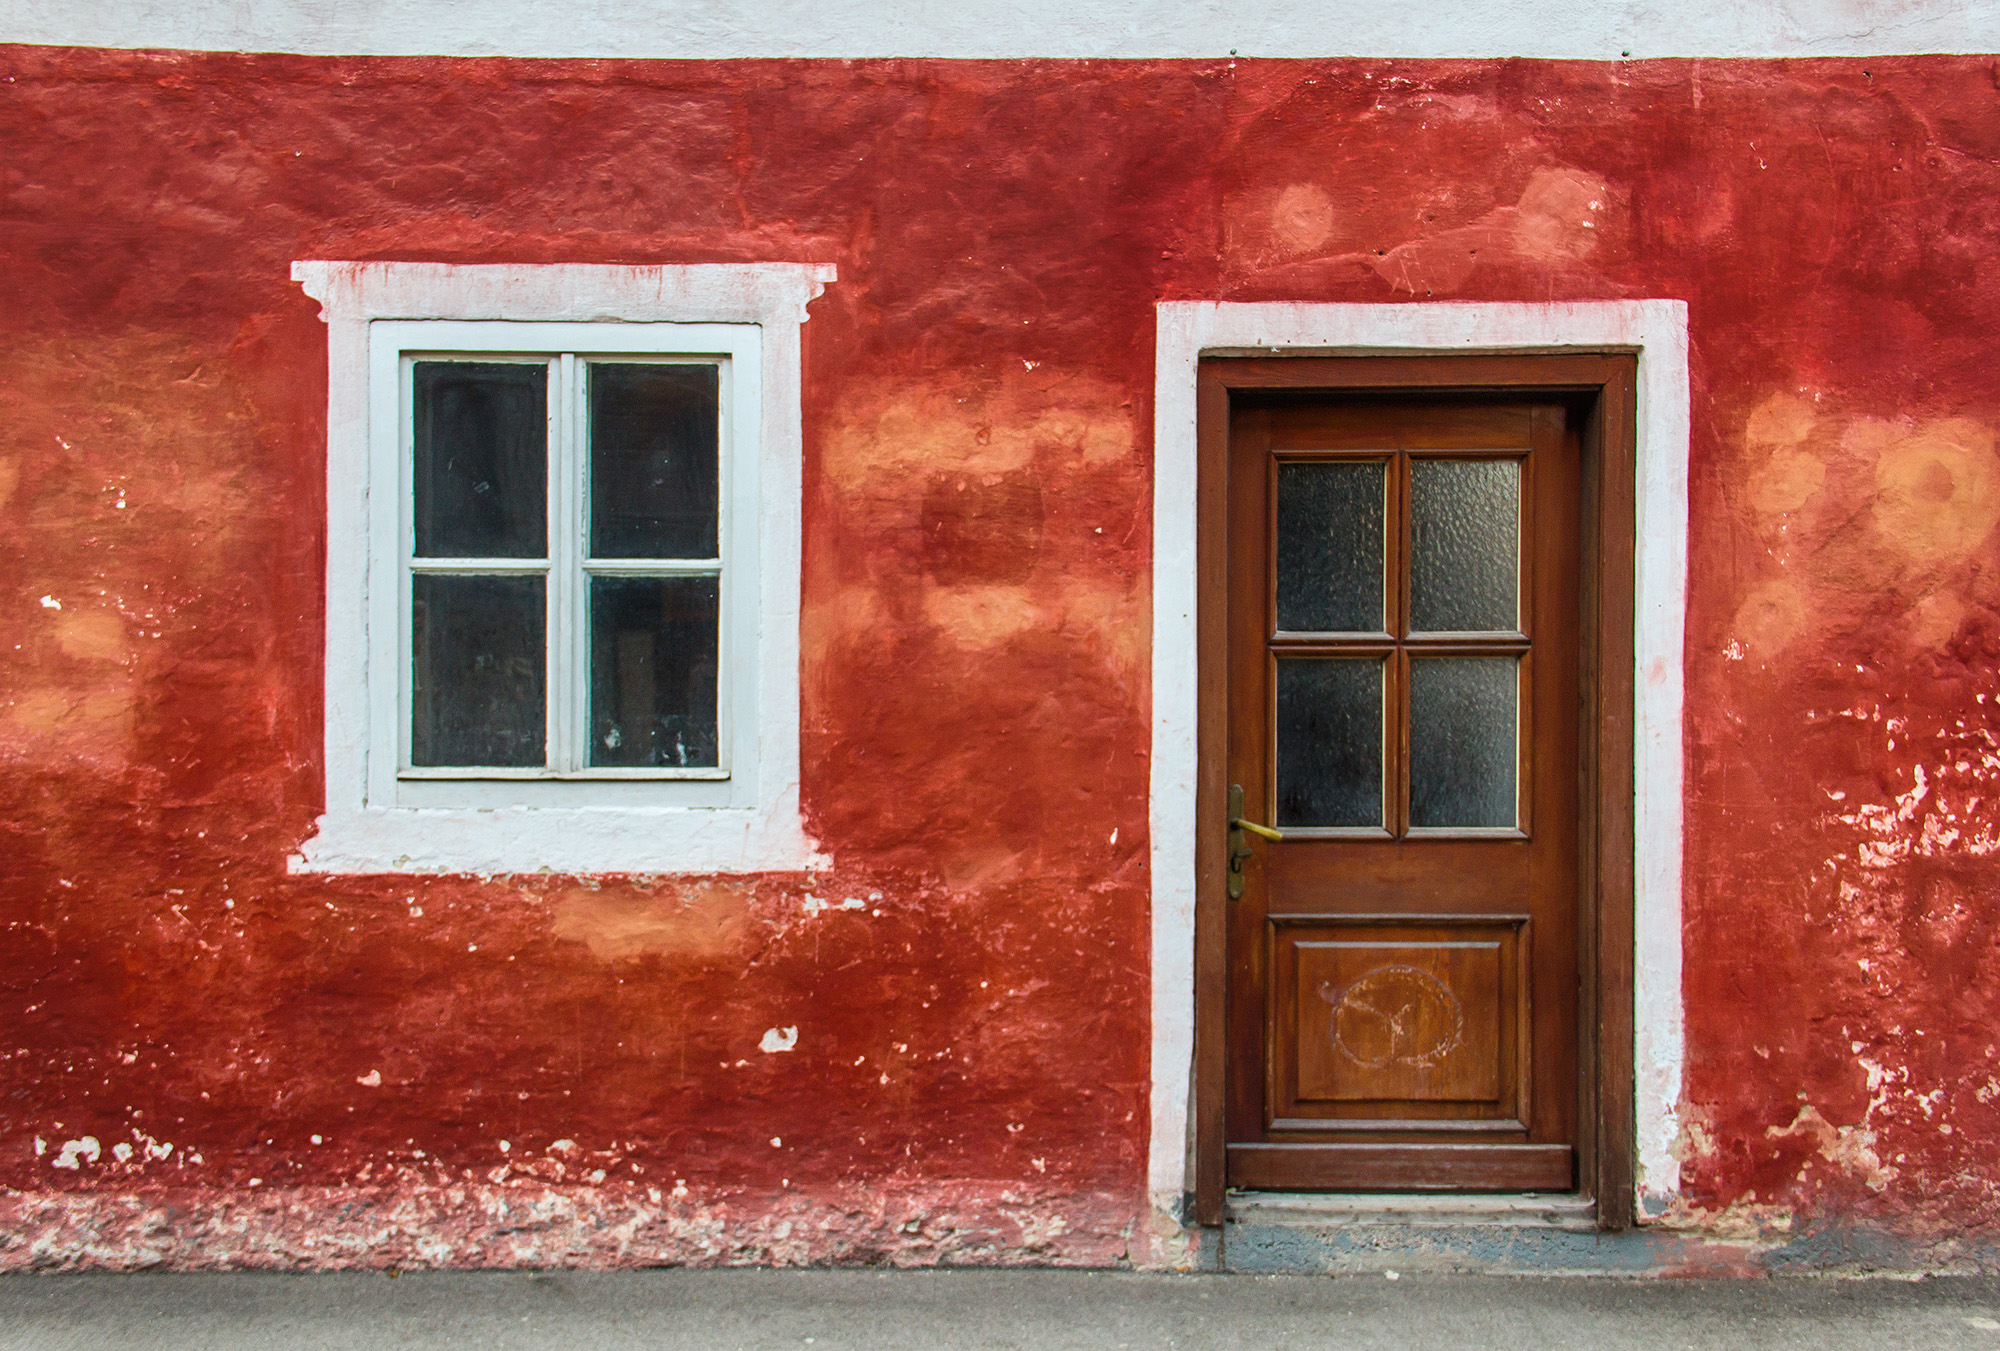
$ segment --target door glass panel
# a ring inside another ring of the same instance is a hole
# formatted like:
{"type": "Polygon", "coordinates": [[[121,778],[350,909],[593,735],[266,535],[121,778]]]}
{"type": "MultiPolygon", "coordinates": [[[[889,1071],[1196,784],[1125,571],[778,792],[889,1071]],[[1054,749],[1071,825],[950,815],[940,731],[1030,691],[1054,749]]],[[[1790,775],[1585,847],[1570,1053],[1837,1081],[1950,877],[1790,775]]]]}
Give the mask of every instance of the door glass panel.
{"type": "Polygon", "coordinates": [[[1519,630],[1518,578],[1521,470],[1519,460],[1463,460],[1411,459],[1410,629],[1423,632],[1519,630]]]}
{"type": "Polygon", "coordinates": [[[1276,662],[1276,825],[1299,827],[1379,827],[1383,825],[1383,662],[1378,659],[1289,659],[1276,662]]]}
{"type": "Polygon", "coordinates": [[[545,583],[542,577],[419,575],[413,577],[413,659],[411,764],[418,766],[532,767],[545,765],[545,583]]]}
{"type": "Polygon", "coordinates": [[[717,675],[719,579],[712,577],[591,579],[591,760],[591,766],[708,767],[717,766],[717,675]]]}
{"type": "Polygon", "coordinates": [[[1514,657],[1413,658],[1410,663],[1409,712],[1410,824],[1414,827],[1449,828],[1507,828],[1517,825],[1519,665],[1514,657]]]}
{"type": "Polygon", "coordinates": [[[545,558],[547,533],[548,367],[543,363],[421,361],[413,364],[414,548],[416,557],[545,558]]]}
{"type": "Polygon", "coordinates": [[[1284,462],[1277,467],[1276,556],[1276,625],[1279,630],[1319,632],[1380,632],[1383,628],[1386,463],[1284,462]]]}
{"type": "Polygon", "coordinates": [[[589,366],[591,555],[596,558],[653,558],[702,559],[718,557],[719,368],[714,364],[592,362],[589,366]]]}

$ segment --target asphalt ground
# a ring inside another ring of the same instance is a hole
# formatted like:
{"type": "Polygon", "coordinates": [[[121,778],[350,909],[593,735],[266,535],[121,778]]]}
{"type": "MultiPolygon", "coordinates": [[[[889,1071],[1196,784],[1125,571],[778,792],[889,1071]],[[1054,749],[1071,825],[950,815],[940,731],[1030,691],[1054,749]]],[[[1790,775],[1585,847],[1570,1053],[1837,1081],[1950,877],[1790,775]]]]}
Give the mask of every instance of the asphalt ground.
{"type": "Polygon", "coordinates": [[[18,1274],[0,1277],[0,1349],[124,1348],[282,1351],[451,1347],[591,1351],[631,1348],[868,1348],[1015,1348],[1050,1351],[1072,1348],[1504,1348],[1508,1351],[1583,1351],[1855,1347],[2000,1349],[2000,1280],[1981,1278],[1878,1279],[1642,1280],[1566,1277],[1144,1275],[1106,1272],[660,1270],[623,1272],[535,1272],[18,1274]]]}

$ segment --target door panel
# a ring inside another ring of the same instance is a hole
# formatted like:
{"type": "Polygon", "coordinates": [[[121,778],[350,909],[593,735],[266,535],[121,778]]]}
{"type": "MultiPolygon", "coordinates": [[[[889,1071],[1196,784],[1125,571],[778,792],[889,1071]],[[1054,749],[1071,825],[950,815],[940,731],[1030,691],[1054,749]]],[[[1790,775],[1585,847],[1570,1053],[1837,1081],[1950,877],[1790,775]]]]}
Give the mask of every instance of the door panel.
{"type": "Polygon", "coordinates": [[[1285,835],[1250,847],[1227,919],[1226,1169],[1231,1186],[1288,1189],[1572,1189],[1577,1116],[1578,438],[1562,404],[1531,400],[1346,396],[1246,398],[1231,409],[1228,460],[1228,782],[1243,785],[1247,815],[1285,835]]]}
{"type": "Polygon", "coordinates": [[[1368,1124],[1433,1114],[1514,1120],[1521,1115],[1519,1036],[1525,1026],[1521,934],[1526,919],[1452,925],[1335,917],[1288,919],[1271,924],[1273,1050],[1270,1125],[1290,1129],[1323,1129],[1352,1120],[1368,1124]]]}

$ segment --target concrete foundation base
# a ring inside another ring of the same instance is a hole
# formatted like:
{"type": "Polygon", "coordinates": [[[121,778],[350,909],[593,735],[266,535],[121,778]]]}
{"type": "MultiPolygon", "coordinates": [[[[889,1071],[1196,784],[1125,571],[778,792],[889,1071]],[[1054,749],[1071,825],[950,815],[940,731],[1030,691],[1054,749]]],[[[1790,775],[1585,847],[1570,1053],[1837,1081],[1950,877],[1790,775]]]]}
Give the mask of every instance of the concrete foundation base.
{"type": "Polygon", "coordinates": [[[1290,1196],[1267,1194],[1232,1197],[1222,1227],[1203,1230],[1198,1250],[1201,1270],[1247,1274],[1476,1273],[1498,1275],[1587,1275],[1643,1277],[1985,1273],[2000,1271],[2000,1247],[1961,1239],[1930,1244],[1873,1230],[1848,1228],[1766,1233],[1737,1240],[1657,1226],[1614,1233],[1599,1231],[1590,1201],[1575,1197],[1290,1196]]]}

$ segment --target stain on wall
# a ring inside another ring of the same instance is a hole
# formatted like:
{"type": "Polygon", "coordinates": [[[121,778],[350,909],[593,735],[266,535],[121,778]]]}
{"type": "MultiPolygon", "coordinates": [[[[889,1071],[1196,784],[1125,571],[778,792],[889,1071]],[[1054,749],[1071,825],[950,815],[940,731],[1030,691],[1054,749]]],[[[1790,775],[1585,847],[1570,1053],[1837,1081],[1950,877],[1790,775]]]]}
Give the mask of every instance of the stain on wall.
{"type": "Polygon", "coordinates": [[[0,1264],[1173,1260],[1145,1201],[1152,308],[1157,299],[1552,300],[1668,296],[1689,301],[1694,376],[1687,783],[1685,1224],[1702,1229],[1875,1224],[1918,1239],[2000,1227],[1997,896],[2000,892],[2000,589],[1992,363],[2000,104],[1989,62],[1955,58],[1801,62],[560,62],[142,54],[6,47],[1,170],[0,597],[0,1264]],[[825,261],[841,269],[806,324],[802,803],[830,871],[754,878],[340,878],[286,873],[319,808],[325,331],[287,270],[300,257],[532,262],[825,261]]]}

